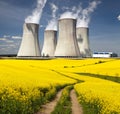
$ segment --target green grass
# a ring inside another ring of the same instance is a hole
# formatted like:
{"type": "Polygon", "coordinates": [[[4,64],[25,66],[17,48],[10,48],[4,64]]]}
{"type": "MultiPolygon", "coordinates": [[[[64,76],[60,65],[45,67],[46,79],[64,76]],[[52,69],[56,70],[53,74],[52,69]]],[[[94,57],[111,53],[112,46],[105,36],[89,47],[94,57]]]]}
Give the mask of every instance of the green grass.
{"type": "Polygon", "coordinates": [[[120,83],[120,76],[119,78],[116,73],[116,76],[112,76],[104,75],[97,74],[87,73],[78,73],[76,74],[87,76],[98,78],[107,80],[115,82],[120,83]]]}
{"type": "Polygon", "coordinates": [[[72,114],[71,104],[72,106],[70,99],[70,92],[73,87],[72,85],[68,86],[63,89],[62,95],[56,106],[54,110],[51,114],[72,114]]]}
{"type": "Polygon", "coordinates": [[[83,114],[99,114],[99,111],[97,105],[88,103],[82,101],[80,104],[82,105],[83,110],[83,114]]]}

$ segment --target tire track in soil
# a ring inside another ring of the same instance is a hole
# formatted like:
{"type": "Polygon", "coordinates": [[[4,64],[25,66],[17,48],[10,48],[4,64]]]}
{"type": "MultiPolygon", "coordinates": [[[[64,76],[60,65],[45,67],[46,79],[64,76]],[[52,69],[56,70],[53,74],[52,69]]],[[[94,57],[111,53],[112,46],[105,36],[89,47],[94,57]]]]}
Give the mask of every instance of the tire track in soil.
{"type": "Polygon", "coordinates": [[[58,92],[55,99],[52,101],[44,105],[42,105],[42,107],[39,112],[35,113],[36,114],[51,114],[51,113],[54,109],[57,104],[57,103],[59,100],[61,96],[62,92],[62,90],[58,92]]]}
{"type": "Polygon", "coordinates": [[[71,89],[70,96],[72,104],[72,114],[83,114],[83,110],[81,105],[79,104],[74,88],[72,91],[71,89]]]}

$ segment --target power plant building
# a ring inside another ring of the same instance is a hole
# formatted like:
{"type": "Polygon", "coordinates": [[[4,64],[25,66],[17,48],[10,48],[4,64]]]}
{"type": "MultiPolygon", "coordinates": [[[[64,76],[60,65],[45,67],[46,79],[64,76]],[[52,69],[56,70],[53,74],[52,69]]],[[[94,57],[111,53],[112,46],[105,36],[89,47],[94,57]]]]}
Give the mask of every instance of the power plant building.
{"type": "Polygon", "coordinates": [[[107,58],[114,57],[118,57],[118,55],[116,53],[112,52],[94,52],[92,56],[94,58],[107,58]]]}
{"type": "Polygon", "coordinates": [[[53,30],[45,30],[44,35],[44,42],[42,52],[42,56],[48,56],[53,57],[55,52],[57,41],[57,31],[53,30]]]}
{"type": "Polygon", "coordinates": [[[66,18],[65,19],[61,19],[60,18],[58,27],[59,31],[58,40],[55,53],[56,58],[57,56],[60,57],[65,57],[63,56],[67,57],[65,56],[72,57],[79,57],[80,55],[80,53],[77,41],[76,34],[76,19],[66,18]]]}
{"type": "Polygon", "coordinates": [[[39,25],[38,24],[30,23],[25,23],[23,27],[23,35],[22,40],[19,51],[18,52],[17,56],[40,56],[41,55],[40,52],[40,48],[39,44],[38,35],[39,25]]]}
{"type": "Polygon", "coordinates": [[[78,45],[79,47],[80,53],[82,57],[91,57],[91,55],[92,57],[90,48],[89,43],[89,28],[85,27],[78,27],[76,31],[78,45]]]}

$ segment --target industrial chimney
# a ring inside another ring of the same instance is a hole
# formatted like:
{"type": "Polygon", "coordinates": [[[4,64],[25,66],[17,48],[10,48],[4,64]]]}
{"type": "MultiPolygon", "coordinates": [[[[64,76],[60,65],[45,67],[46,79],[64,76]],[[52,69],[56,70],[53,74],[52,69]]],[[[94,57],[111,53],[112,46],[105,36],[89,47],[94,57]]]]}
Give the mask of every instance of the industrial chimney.
{"type": "Polygon", "coordinates": [[[17,56],[40,56],[40,50],[38,36],[39,25],[38,24],[30,23],[25,23],[23,27],[23,36],[20,48],[18,52],[17,56]]]}
{"type": "Polygon", "coordinates": [[[91,53],[89,43],[89,28],[85,27],[78,27],[76,31],[78,44],[81,56],[84,57],[91,57],[91,53]]]}
{"type": "Polygon", "coordinates": [[[80,56],[80,53],[76,37],[76,19],[68,18],[64,18],[66,19],[60,19],[59,22],[59,33],[58,40],[55,53],[56,58],[57,56],[61,57],[63,56],[76,57],[80,56]]]}
{"type": "Polygon", "coordinates": [[[55,50],[57,42],[57,31],[53,30],[45,30],[44,35],[44,42],[42,52],[42,56],[48,56],[53,57],[54,55],[55,50]]]}

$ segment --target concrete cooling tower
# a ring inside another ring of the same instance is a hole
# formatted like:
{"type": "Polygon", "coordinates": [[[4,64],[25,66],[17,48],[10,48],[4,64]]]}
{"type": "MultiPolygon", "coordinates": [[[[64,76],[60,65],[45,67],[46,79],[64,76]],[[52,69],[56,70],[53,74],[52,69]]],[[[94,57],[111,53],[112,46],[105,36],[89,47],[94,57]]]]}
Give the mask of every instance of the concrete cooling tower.
{"type": "Polygon", "coordinates": [[[89,29],[85,27],[78,27],[76,31],[78,44],[80,51],[82,57],[91,57],[91,53],[89,43],[89,29]]]}
{"type": "Polygon", "coordinates": [[[80,56],[80,53],[76,37],[76,21],[75,19],[71,19],[67,18],[69,19],[60,19],[59,22],[59,26],[58,24],[59,28],[59,31],[58,40],[55,53],[56,58],[57,56],[61,57],[64,56],[62,57],[66,56],[71,57],[76,57],[80,56]]]}
{"type": "Polygon", "coordinates": [[[57,42],[57,31],[53,30],[46,30],[44,33],[44,42],[42,52],[42,56],[52,56],[53,58],[55,50],[57,42]]]}
{"type": "Polygon", "coordinates": [[[39,25],[37,24],[29,23],[25,23],[23,27],[23,36],[20,48],[18,52],[18,55],[16,56],[40,56],[40,50],[38,36],[39,25]]]}

